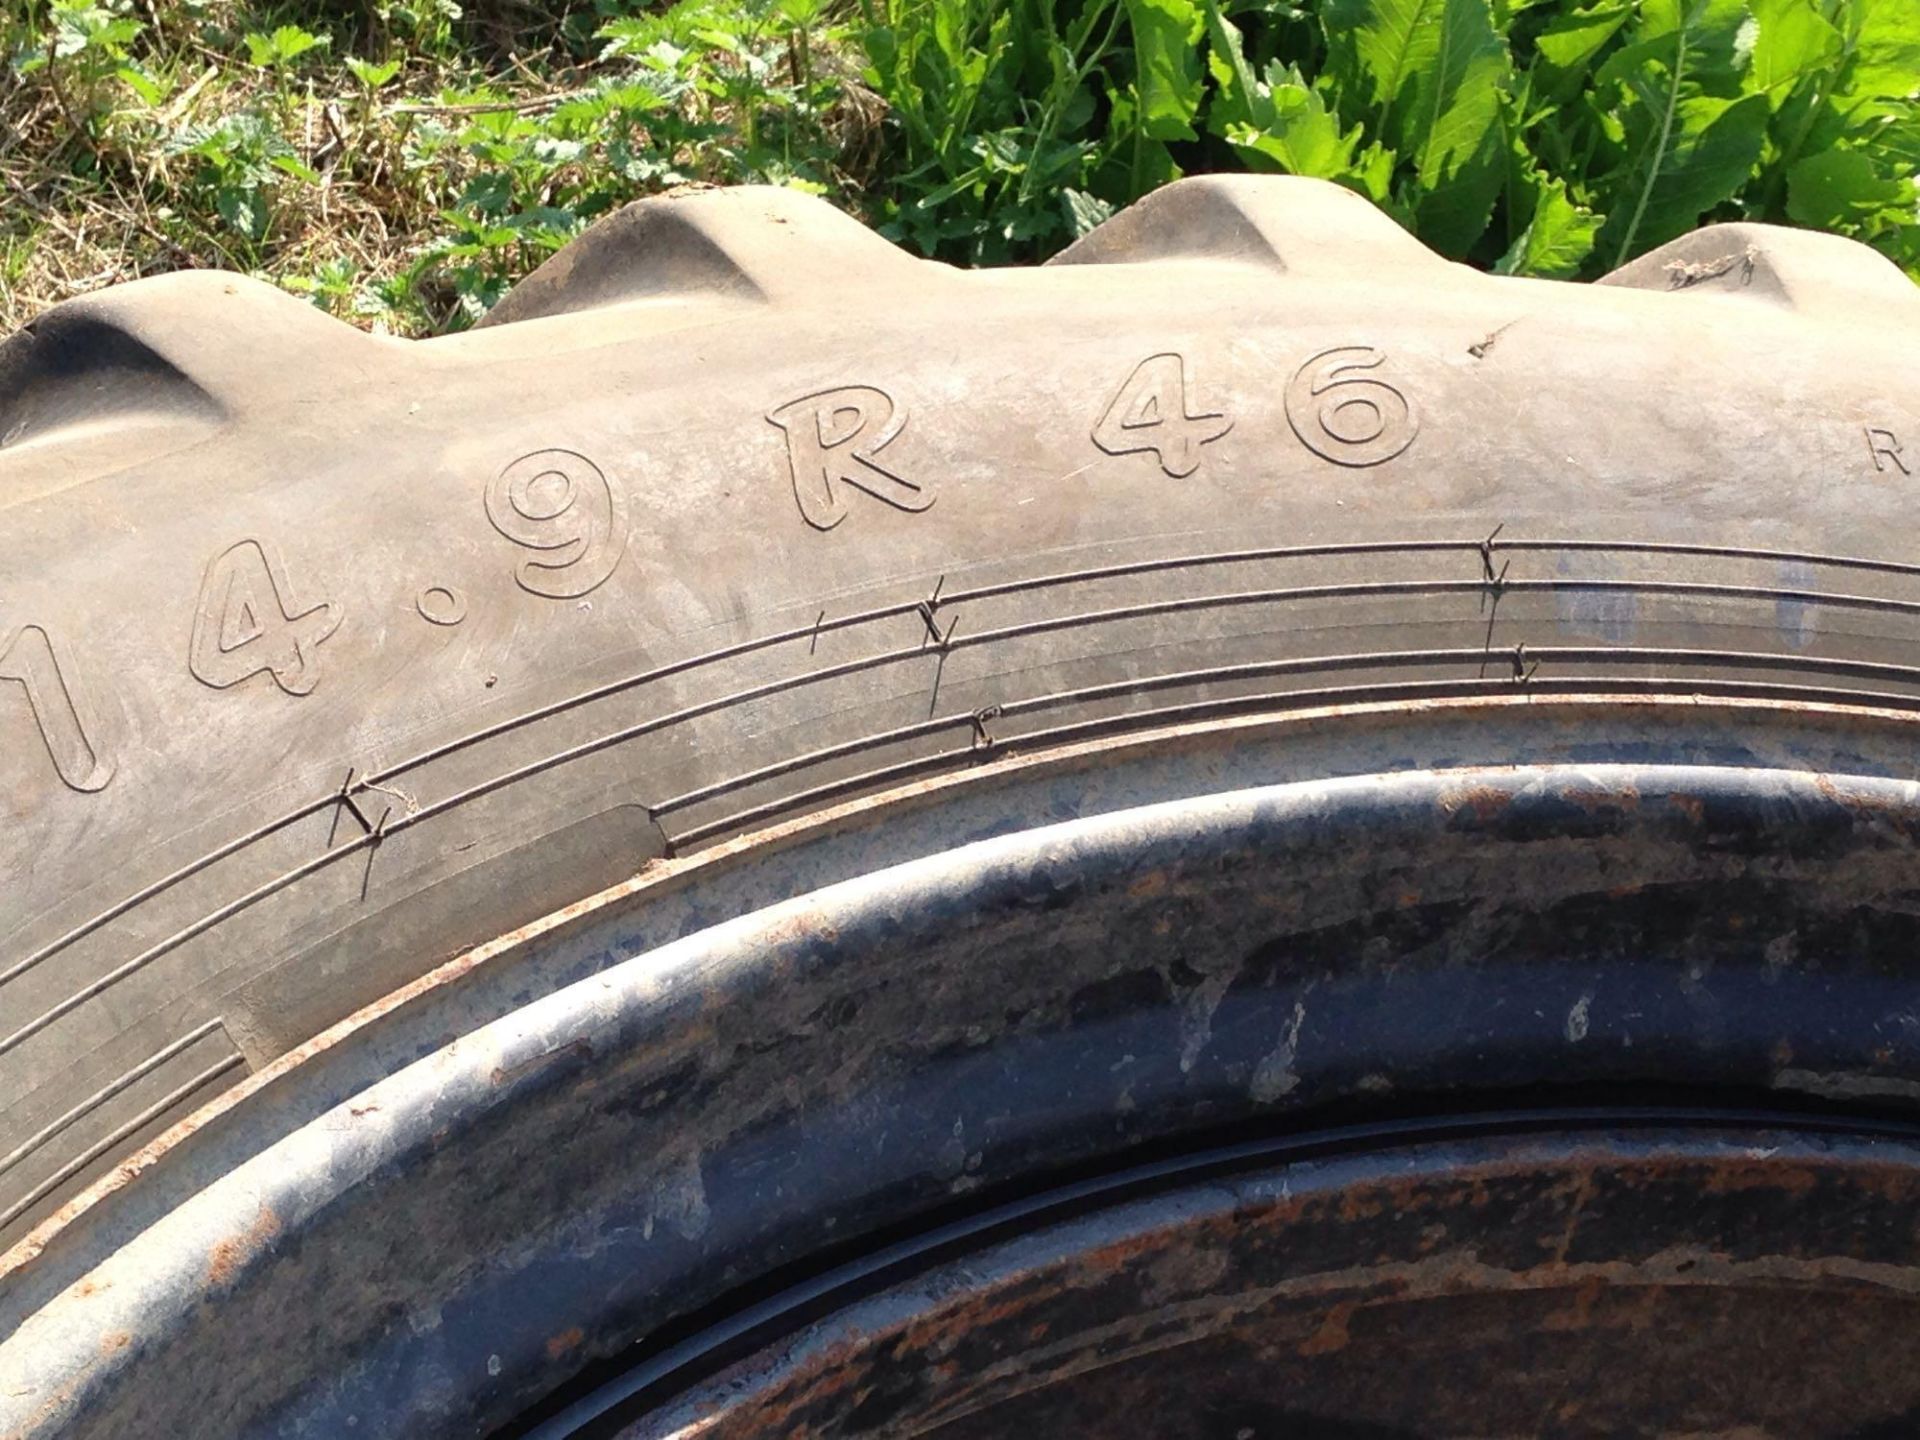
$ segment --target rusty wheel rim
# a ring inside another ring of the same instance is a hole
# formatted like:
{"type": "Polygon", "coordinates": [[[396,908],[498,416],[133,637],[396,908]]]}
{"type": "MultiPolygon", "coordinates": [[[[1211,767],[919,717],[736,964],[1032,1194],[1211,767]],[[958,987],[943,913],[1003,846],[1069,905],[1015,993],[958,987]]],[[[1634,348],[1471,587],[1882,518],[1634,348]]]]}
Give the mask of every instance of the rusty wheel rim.
{"type": "Polygon", "coordinates": [[[1052,1189],[904,1239],[727,1315],[515,1433],[533,1440],[713,1440],[770,1435],[1096,1436],[1135,1433],[1200,1440],[1554,1434],[1895,1435],[1920,1416],[1920,1366],[1859,1364],[1878,1343],[1920,1326],[1920,1129],[1758,1112],[1650,1110],[1521,1113],[1420,1121],[1239,1142],[1052,1189]]]}

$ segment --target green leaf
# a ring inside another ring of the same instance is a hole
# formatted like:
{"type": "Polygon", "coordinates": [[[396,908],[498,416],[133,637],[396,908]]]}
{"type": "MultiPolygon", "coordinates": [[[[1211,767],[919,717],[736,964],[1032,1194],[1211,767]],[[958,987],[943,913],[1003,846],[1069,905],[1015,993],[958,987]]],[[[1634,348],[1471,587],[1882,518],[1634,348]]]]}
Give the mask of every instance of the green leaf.
{"type": "Polygon", "coordinates": [[[115,73],[117,78],[135,92],[147,107],[158,106],[170,92],[171,86],[163,80],[153,77],[137,67],[129,65],[120,67],[115,73]]]}
{"type": "Polygon", "coordinates": [[[1639,116],[1626,130],[1633,154],[1625,170],[1613,179],[1612,190],[1619,198],[1603,236],[1616,266],[1695,227],[1707,210],[1732,198],[1747,181],[1760,156],[1770,110],[1765,96],[1750,95],[1736,101],[1710,96],[1680,97],[1672,86],[1664,110],[1639,116]]]}
{"type": "Polygon", "coordinates": [[[1567,81],[1584,81],[1591,64],[1600,51],[1622,28],[1635,10],[1631,0],[1615,0],[1576,11],[1552,20],[1536,39],[1536,48],[1545,65],[1546,75],[1536,71],[1542,93],[1559,93],[1567,81]]]}
{"type": "Polygon", "coordinates": [[[1730,97],[1738,94],[1752,53],[1740,42],[1748,17],[1745,0],[1642,0],[1640,18],[1626,45],[1612,54],[1593,75],[1596,89],[1623,83],[1642,95],[1665,88],[1670,79],[1691,93],[1713,93],[1730,97]]]}
{"type": "Polygon", "coordinates": [[[1494,268],[1497,273],[1564,279],[1573,277],[1592,251],[1602,223],[1600,218],[1574,202],[1562,180],[1538,175],[1530,221],[1494,268]]]}
{"type": "Polygon", "coordinates": [[[1493,265],[1496,273],[1571,279],[1579,273],[1595,245],[1603,219],[1590,208],[1585,192],[1573,189],[1565,175],[1550,175],[1529,147],[1527,135],[1553,113],[1533,111],[1532,75],[1524,78],[1516,93],[1503,98],[1501,117],[1506,163],[1505,203],[1507,250],[1493,265]]]}
{"type": "Polygon", "coordinates": [[[1133,41],[1140,127],[1148,138],[1164,141],[1197,139],[1192,124],[1203,95],[1199,43],[1205,20],[1195,0],[1125,0],[1133,41]]]}
{"type": "Polygon", "coordinates": [[[1838,16],[1851,57],[1844,80],[1845,94],[1860,97],[1912,97],[1920,92],[1920,8],[1910,0],[1849,0],[1838,16]]]}
{"type": "MultiPolygon", "coordinates": [[[[50,10],[52,54],[57,58],[94,53],[116,60],[126,58],[127,48],[143,33],[139,22],[82,0],[82,3],[55,3],[50,10]]],[[[41,44],[42,57],[48,47],[41,44]]]]}
{"type": "Polygon", "coordinates": [[[1410,218],[1391,202],[1391,185],[1396,158],[1392,152],[1377,142],[1371,142],[1358,154],[1353,171],[1343,179],[1353,188],[1368,196],[1375,204],[1387,209],[1404,225],[1410,225],[1410,218]]]}
{"type": "Polygon", "coordinates": [[[1205,22],[1208,41],[1208,67],[1215,83],[1215,94],[1209,106],[1209,122],[1217,133],[1224,134],[1227,126],[1237,123],[1249,124],[1265,117],[1255,113],[1261,95],[1261,86],[1245,56],[1243,40],[1239,30],[1221,14],[1218,0],[1206,0],[1205,22]]]}
{"type": "Polygon", "coordinates": [[[282,25],[270,34],[251,32],[243,36],[251,63],[259,67],[279,69],[311,50],[328,46],[328,37],[316,35],[291,25],[282,25]]]}
{"type": "Polygon", "coordinates": [[[1064,213],[1070,233],[1076,239],[1100,225],[1113,214],[1113,206],[1105,201],[1084,192],[1068,187],[1061,192],[1064,213]]]}
{"type": "Polygon", "coordinates": [[[264,232],[265,215],[256,202],[256,192],[249,187],[223,187],[215,195],[215,210],[232,230],[245,238],[258,240],[264,232]]]}
{"type": "Polygon", "coordinates": [[[1256,162],[1254,168],[1279,170],[1285,173],[1341,180],[1351,172],[1362,133],[1359,126],[1343,133],[1338,119],[1319,92],[1307,86],[1296,70],[1276,64],[1269,69],[1267,81],[1260,86],[1260,124],[1237,122],[1226,126],[1223,138],[1256,162]]]}
{"type": "Polygon", "coordinates": [[[97,30],[90,36],[90,45],[100,48],[117,57],[124,55],[126,47],[132,44],[142,34],[142,26],[136,21],[129,18],[117,18],[97,30]]]}
{"type": "Polygon", "coordinates": [[[1797,223],[1828,230],[1871,232],[1886,224],[1913,223],[1917,198],[1914,178],[1883,175],[1870,156],[1856,151],[1836,150],[1802,159],[1788,171],[1788,214],[1797,223]]]}
{"type": "Polygon", "coordinates": [[[1614,265],[1676,236],[1697,223],[1704,212],[1732,198],[1747,182],[1762,151],[1771,104],[1764,94],[1744,94],[1753,50],[1744,0],[1643,0],[1639,21],[1625,44],[1595,71],[1594,105],[1618,100],[1599,114],[1602,130],[1621,157],[1595,188],[1606,197],[1610,217],[1601,237],[1614,265]]]}
{"type": "Polygon", "coordinates": [[[1843,37],[1820,12],[1813,0],[1751,0],[1753,37],[1748,85],[1753,92],[1763,94],[1776,109],[1803,80],[1818,80],[1842,56],[1843,37]]]}
{"type": "Polygon", "coordinates": [[[398,58],[382,62],[371,62],[349,55],[344,61],[347,68],[361,84],[369,90],[376,90],[387,84],[399,73],[402,63],[398,58]]]}
{"type": "Polygon", "coordinates": [[[288,175],[307,183],[314,184],[319,183],[320,177],[315,171],[291,155],[277,154],[268,158],[268,164],[288,175]]]}
{"type": "Polygon", "coordinates": [[[1878,116],[1867,123],[1855,126],[1848,145],[1842,146],[1837,135],[1826,144],[1816,147],[1820,150],[1836,148],[1857,148],[1872,154],[1881,169],[1920,175],[1920,105],[1889,106],[1892,112],[1878,116]]]}
{"type": "Polygon", "coordinates": [[[1210,3],[1207,16],[1210,50],[1209,65],[1220,88],[1209,111],[1209,126],[1241,155],[1251,168],[1337,180],[1384,199],[1394,157],[1376,145],[1355,159],[1364,132],[1358,125],[1345,130],[1320,89],[1309,85],[1296,68],[1276,62],[1269,65],[1264,79],[1256,78],[1246,60],[1239,32],[1210,3]]]}
{"type": "Polygon", "coordinates": [[[536,206],[506,217],[502,224],[525,236],[565,239],[579,228],[579,220],[570,210],[549,206],[536,206]]]}
{"type": "Polygon", "coordinates": [[[1424,238],[1444,252],[1462,256],[1484,229],[1500,184],[1498,112],[1500,89],[1508,74],[1509,60],[1504,42],[1494,33],[1485,0],[1447,0],[1436,62],[1428,90],[1430,122],[1413,150],[1419,182],[1426,193],[1417,206],[1417,221],[1424,238]]]}
{"type": "Polygon", "coordinates": [[[1371,127],[1386,145],[1412,161],[1418,186],[1415,211],[1420,236],[1445,254],[1462,256],[1484,230],[1501,183],[1499,95],[1511,67],[1505,43],[1494,30],[1487,0],[1330,0],[1322,20],[1334,73],[1356,72],[1370,91],[1375,113],[1371,127]]]}

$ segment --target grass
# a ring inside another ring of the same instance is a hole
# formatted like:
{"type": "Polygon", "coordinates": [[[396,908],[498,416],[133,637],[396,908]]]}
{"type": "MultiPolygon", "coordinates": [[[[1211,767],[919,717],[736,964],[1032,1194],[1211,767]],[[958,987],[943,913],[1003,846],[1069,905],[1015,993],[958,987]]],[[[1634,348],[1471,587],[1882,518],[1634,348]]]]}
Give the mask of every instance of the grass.
{"type": "Polygon", "coordinates": [[[0,334],[56,300],[157,271],[203,265],[260,274],[353,323],[411,336],[461,328],[593,219],[635,197],[690,186],[762,181],[822,193],[910,248],[964,264],[1042,259],[1139,195],[1184,172],[1236,169],[1318,175],[1359,190],[1442,253],[1503,272],[1590,278],[1706,220],[1744,218],[1827,228],[1868,242],[1920,274],[1920,7],[1911,0],[679,0],[0,0],[0,334]]]}
{"type": "Polygon", "coordinates": [[[841,30],[806,0],[773,5],[717,3],[642,17],[501,3],[459,8],[445,0],[344,7],[257,8],[238,0],[156,0],[120,7],[55,0],[0,20],[0,46],[12,56],[13,84],[0,95],[0,332],[17,326],[44,304],[103,285],[188,265],[256,272],[355,322],[402,334],[431,334],[471,323],[511,283],[597,216],[638,195],[679,186],[762,181],[848,196],[861,182],[847,167],[875,148],[883,106],[860,83],[841,30]]]}

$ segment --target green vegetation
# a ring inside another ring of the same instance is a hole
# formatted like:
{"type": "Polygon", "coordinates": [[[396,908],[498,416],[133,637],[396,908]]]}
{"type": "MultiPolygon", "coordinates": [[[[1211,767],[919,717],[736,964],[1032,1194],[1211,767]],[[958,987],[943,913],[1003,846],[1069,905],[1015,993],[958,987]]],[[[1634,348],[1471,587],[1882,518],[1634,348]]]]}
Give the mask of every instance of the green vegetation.
{"type": "Polygon", "coordinates": [[[822,192],[915,250],[967,264],[1043,258],[1140,194],[1183,173],[1230,169],[1321,175],[1365,193],[1440,252],[1505,272],[1595,276],[1707,219],[1746,218],[1827,228],[1868,241],[1920,275],[1920,5],[1911,0],[773,0],[370,0],[0,0],[0,331],[55,299],[119,279],[194,264],[257,272],[346,318],[413,335],[461,327],[594,217],[638,196],[689,185],[760,181],[822,192]]]}

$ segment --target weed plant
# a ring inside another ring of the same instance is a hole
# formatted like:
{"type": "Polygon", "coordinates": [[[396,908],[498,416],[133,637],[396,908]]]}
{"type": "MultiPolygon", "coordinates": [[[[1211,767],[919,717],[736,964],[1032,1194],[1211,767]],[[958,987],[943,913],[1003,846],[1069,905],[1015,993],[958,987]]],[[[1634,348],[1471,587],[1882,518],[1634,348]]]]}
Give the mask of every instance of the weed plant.
{"type": "Polygon", "coordinates": [[[1707,220],[1738,218],[1816,227],[1863,239],[1920,275],[1920,5],[1913,0],[852,0],[463,0],[0,0],[0,332],[49,303],[106,283],[183,266],[217,266],[258,274],[362,325],[413,335],[461,328],[591,220],[632,199],[681,187],[758,181],[822,193],[918,252],[967,265],[1043,259],[1130,201],[1178,175],[1231,169],[1319,176],[1359,190],[1442,254],[1507,273],[1593,278],[1707,220]]]}

